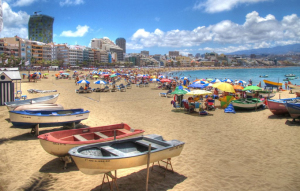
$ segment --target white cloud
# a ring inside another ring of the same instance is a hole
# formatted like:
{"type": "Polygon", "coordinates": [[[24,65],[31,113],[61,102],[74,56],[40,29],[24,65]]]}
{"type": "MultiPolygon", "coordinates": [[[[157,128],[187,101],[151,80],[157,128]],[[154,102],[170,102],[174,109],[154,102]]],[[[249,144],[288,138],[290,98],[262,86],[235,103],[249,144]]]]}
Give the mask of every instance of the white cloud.
{"type": "Polygon", "coordinates": [[[12,6],[17,6],[21,7],[24,6],[28,6],[35,2],[36,1],[38,0],[18,0],[16,1],[13,3],[12,2],[12,6]]]}
{"type": "Polygon", "coordinates": [[[204,8],[204,11],[210,13],[214,13],[218,12],[227,11],[231,10],[239,5],[244,4],[257,3],[267,1],[271,1],[269,0],[206,0],[206,2],[199,2],[194,5],[193,9],[198,10],[203,10],[204,8]]]}
{"type": "Polygon", "coordinates": [[[0,34],[0,36],[1,38],[6,37],[11,37],[16,35],[23,38],[28,38],[28,21],[30,16],[25,12],[21,11],[15,12],[13,12],[9,5],[5,2],[4,1],[2,5],[3,21],[3,29],[0,34]]]}
{"type": "Polygon", "coordinates": [[[60,34],[60,36],[69,37],[81,37],[85,35],[88,31],[89,30],[89,26],[85,25],[83,26],[79,25],[75,28],[78,30],[74,32],[70,31],[72,30],[64,31],[60,34]]]}
{"type": "Polygon", "coordinates": [[[153,32],[143,29],[139,29],[134,33],[129,41],[130,45],[127,49],[136,49],[137,46],[141,49],[149,47],[173,47],[177,48],[184,47],[198,47],[205,43],[217,44],[219,46],[228,46],[230,47],[221,49],[222,51],[227,52],[234,50],[240,50],[254,48],[270,47],[282,44],[282,45],[300,41],[300,18],[295,14],[284,16],[282,20],[277,20],[274,16],[270,14],[264,17],[259,16],[258,12],[254,11],[245,16],[245,22],[242,24],[238,24],[228,20],[224,20],[218,23],[207,26],[199,26],[192,30],[177,30],[164,31],[157,29],[153,32]]]}
{"type": "Polygon", "coordinates": [[[73,5],[77,5],[84,4],[84,0],[63,0],[65,1],[61,1],[59,2],[60,6],[63,6],[68,5],[66,6],[73,5]]]}

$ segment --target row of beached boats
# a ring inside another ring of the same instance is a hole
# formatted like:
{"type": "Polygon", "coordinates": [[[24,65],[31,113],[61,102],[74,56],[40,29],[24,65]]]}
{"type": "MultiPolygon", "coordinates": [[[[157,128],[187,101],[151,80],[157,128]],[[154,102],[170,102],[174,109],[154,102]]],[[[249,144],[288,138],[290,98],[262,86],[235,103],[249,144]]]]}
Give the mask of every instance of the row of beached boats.
{"type": "MultiPolygon", "coordinates": [[[[39,135],[38,137],[44,150],[50,154],[59,157],[65,161],[65,167],[70,161],[70,155],[80,171],[86,174],[97,174],[106,173],[115,170],[139,166],[154,162],[179,156],[185,143],[177,140],[165,141],[162,136],[153,134],[144,136],[144,130],[133,129],[126,124],[122,123],[113,125],[75,129],[62,130],[39,135]],[[148,160],[148,154],[152,154],[150,160],[148,160]]],[[[64,125],[68,123],[78,123],[82,120],[87,119],[89,115],[89,111],[85,111],[82,109],[65,109],[60,105],[55,103],[59,94],[54,95],[19,101],[5,103],[9,111],[11,123],[17,127],[29,128],[38,124],[40,127],[45,126],[53,126],[64,125]]]]}

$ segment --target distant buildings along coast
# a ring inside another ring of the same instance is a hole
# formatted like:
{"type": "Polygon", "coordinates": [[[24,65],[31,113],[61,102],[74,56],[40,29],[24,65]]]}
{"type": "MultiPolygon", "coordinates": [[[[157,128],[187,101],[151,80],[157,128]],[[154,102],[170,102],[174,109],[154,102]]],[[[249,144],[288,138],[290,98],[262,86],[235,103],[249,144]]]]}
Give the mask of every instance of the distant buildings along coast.
{"type": "MultiPolygon", "coordinates": [[[[54,18],[43,14],[38,11],[31,15],[28,22],[28,39],[24,39],[17,36],[0,38],[0,64],[5,65],[12,66],[21,65],[28,62],[32,66],[50,66],[50,65],[82,67],[88,66],[105,67],[109,66],[136,67],[190,67],[213,66],[217,67],[228,66],[256,66],[287,65],[295,63],[281,58],[267,57],[258,58],[253,53],[250,57],[230,56],[213,52],[202,55],[198,52],[194,57],[191,53],[187,56],[181,55],[179,51],[169,51],[169,53],[164,55],[159,54],[151,55],[149,51],[144,50],[139,53],[126,53],[126,39],[121,37],[116,39],[115,43],[106,37],[102,38],[95,38],[91,39],[91,47],[77,45],[59,44],[53,43],[53,28],[54,18]]],[[[2,25],[2,7],[0,7],[0,32],[2,25]]]]}

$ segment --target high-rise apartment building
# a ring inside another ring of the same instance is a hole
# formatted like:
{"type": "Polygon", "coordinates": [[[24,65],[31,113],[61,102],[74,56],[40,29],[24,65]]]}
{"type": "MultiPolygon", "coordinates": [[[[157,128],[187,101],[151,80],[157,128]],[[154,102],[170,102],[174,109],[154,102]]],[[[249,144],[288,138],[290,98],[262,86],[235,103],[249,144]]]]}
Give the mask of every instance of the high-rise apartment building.
{"type": "Polygon", "coordinates": [[[149,57],[149,51],[141,51],[141,55],[143,55],[147,57],[149,57]]]}
{"type": "Polygon", "coordinates": [[[53,26],[54,18],[46,15],[39,14],[38,15],[36,11],[35,14],[30,16],[28,24],[28,37],[30,40],[42,42],[46,43],[50,43],[53,42],[53,26]]]}
{"type": "Polygon", "coordinates": [[[98,49],[112,53],[111,54],[111,55],[115,55],[117,56],[113,56],[112,59],[114,62],[121,61],[125,60],[124,59],[123,49],[116,45],[108,38],[96,39],[95,38],[91,40],[91,48],[94,49],[98,49]]]}
{"type": "Polygon", "coordinates": [[[123,49],[123,53],[126,53],[126,40],[123,38],[117,38],[115,42],[116,45],[123,49]]]}
{"type": "Polygon", "coordinates": [[[171,57],[175,57],[179,56],[179,51],[169,51],[169,56],[171,57]]]}

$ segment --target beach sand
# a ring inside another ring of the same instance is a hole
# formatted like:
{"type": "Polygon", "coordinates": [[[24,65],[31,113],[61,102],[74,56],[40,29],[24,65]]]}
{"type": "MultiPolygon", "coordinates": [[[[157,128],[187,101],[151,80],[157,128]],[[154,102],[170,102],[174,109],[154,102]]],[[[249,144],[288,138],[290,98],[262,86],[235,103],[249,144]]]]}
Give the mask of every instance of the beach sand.
{"type": "MultiPolygon", "coordinates": [[[[51,71],[48,79],[43,79],[36,83],[24,81],[22,85],[23,94],[27,94],[28,98],[44,96],[49,94],[28,94],[26,89],[57,90],[60,94],[57,103],[62,105],[66,108],[82,108],[91,111],[89,118],[81,123],[88,126],[98,126],[122,123],[126,123],[133,128],[145,130],[145,134],[161,134],[166,140],[177,139],[186,143],[181,155],[172,159],[172,163],[175,173],[167,172],[164,178],[164,170],[155,165],[155,171],[150,171],[149,190],[178,190],[182,191],[205,190],[239,190],[251,190],[255,191],[262,190],[289,190],[293,191],[300,190],[300,122],[293,123],[291,118],[286,116],[280,117],[275,116],[267,109],[255,111],[241,112],[234,114],[224,113],[224,109],[217,109],[209,112],[208,116],[201,116],[196,113],[190,114],[180,109],[174,109],[170,103],[172,98],[159,97],[159,92],[166,92],[166,90],[153,90],[154,86],[139,88],[134,86],[125,92],[94,93],[88,94],[76,94],[74,90],[80,87],[75,85],[74,80],[55,80],[51,71]]],[[[45,152],[36,137],[30,134],[30,129],[14,128],[9,121],[9,112],[3,105],[0,109],[0,190],[100,190],[103,175],[86,175],[80,172],[74,163],[69,164],[67,169],[63,170],[64,163],[56,157],[45,152]]],[[[118,170],[118,178],[117,183],[120,190],[145,190],[147,165],[133,168],[118,170]]],[[[286,91],[277,93],[276,98],[296,97],[286,91]]],[[[63,129],[60,127],[40,128],[40,134],[53,130],[63,129]]],[[[103,190],[109,190],[109,185],[105,184],[103,190]]],[[[95,84],[91,84],[92,88],[99,87],[95,84]]],[[[216,107],[221,104],[217,100],[216,107]]]]}

